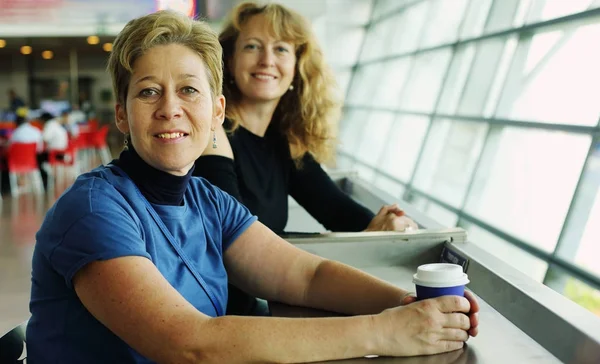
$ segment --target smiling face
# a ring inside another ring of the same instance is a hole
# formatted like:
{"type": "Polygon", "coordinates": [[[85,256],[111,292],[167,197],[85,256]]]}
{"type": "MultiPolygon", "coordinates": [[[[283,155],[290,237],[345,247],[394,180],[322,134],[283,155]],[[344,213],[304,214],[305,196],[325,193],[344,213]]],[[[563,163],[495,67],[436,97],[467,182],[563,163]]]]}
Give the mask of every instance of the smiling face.
{"type": "Polygon", "coordinates": [[[295,48],[293,44],[273,37],[269,32],[266,20],[263,15],[255,15],[248,19],[242,28],[237,38],[233,56],[229,63],[229,69],[237,86],[241,93],[243,100],[255,102],[277,102],[288,90],[294,77],[296,62],[295,48]]]}
{"type": "Polygon", "coordinates": [[[199,55],[187,47],[179,44],[154,46],[134,62],[125,105],[116,104],[117,126],[120,131],[131,135],[131,143],[142,159],[155,168],[176,175],[185,175],[208,144],[211,129],[222,123],[224,116],[225,100],[222,95],[212,96],[204,63],[199,55]]]}

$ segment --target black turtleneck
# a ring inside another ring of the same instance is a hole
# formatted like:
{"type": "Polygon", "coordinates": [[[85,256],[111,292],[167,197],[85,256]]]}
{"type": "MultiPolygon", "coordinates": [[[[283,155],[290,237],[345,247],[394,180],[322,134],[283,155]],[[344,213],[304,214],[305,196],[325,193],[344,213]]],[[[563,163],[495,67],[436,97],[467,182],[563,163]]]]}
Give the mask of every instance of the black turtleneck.
{"type": "Polygon", "coordinates": [[[183,197],[194,169],[194,165],[187,174],[183,176],[177,176],[157,169],[151,166],[143,160],[130,145],[128,149],[120,153],[120,157],[112,162],[122,169],[133,181],[147,200],[154,204],[179,206],[183,204],[183,197]]]}

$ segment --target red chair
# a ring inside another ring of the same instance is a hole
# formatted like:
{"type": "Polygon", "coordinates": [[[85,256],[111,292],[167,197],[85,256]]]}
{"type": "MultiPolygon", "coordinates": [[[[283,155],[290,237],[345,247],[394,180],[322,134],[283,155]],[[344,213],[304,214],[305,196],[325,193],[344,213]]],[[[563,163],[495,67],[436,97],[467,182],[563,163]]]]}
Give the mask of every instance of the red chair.
{"type": "Polygon", "coordinates": [[[105,125],[95,132],[91,133],[90,140],[91,144],[96,151],[99,152],[102,164],[107,165],[111,160],[111,156],[110,151],[107,144],[107,136],[109,129],[108,125],[105,125]]]}
{"type": "Polygon", "coordinates": [[[43,193],[44,189],[40,172],[38,167],[37,158],[37,143],[12,143],[8,145],[5,153],[6,159],[6,164],[9,174],[11,193],[13,197],[18,195],[17,175],[20,174],[29,175],[37,193],[43,193]]]}

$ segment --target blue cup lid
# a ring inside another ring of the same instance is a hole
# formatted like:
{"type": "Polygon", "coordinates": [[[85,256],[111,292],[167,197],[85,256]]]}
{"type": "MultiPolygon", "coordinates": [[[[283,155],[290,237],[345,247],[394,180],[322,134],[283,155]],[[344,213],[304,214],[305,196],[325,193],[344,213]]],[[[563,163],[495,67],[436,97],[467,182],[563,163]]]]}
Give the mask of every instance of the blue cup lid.
{"type": "Polygon", "coordinates": [[[444,263],[433,263],[419,266],[417,269],[417,273],[413,275],[413,281],[416,285],[435,288],[450,287],[465,285],[470,282],[469,281],[467,274],[462,271],[462,266],[456,264],[444,263]]]}

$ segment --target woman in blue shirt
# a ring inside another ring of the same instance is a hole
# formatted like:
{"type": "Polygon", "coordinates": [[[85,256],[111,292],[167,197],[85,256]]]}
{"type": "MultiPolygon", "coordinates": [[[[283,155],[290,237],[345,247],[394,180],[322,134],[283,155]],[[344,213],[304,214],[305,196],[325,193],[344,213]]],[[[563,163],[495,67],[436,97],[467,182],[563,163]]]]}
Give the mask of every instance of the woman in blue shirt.
{"type": "Polygon", "coordinates": [[[216,35],[208,25],[165,10],[130,21],[115,41],[108,65],[117,98],[116,110],[117,126],[125,135],[130,147],[109,165],[80,176],[49,211],[36,239],[32,276],[31,317],[27,329],[28,363],[173,363],[302,362],[357,357],[369,354],[390,355],[429,354],[461,348],[469,335],[477,334],[477,304],[473,297],[448,297],[413,303],[407,292],[345,265],[317,257],[288,244],[256,220],[243,205],[201,178],[191,178],[194,162],[213,137],[212,131],[223,122],[225,103],[222,90],[221,48],[216,35]],[[261,298],[355,315],[351,317],[302,319],[224,316],[228,280],[261,298]]]}

